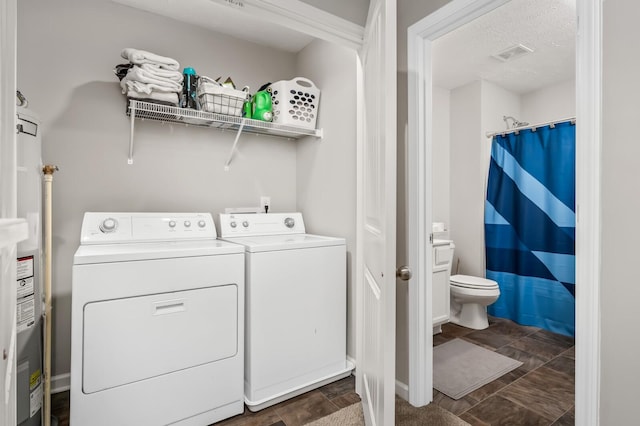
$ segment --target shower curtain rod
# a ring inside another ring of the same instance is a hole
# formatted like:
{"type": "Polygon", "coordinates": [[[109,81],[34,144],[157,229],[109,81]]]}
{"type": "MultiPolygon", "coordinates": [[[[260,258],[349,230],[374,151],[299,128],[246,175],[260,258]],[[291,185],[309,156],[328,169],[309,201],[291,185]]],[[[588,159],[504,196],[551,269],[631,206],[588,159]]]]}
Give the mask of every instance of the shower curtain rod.
{"type": "Polygon", "coordinates": [[[492,138],[497,135],[504,135],[522,130],[528,129],[532,129],[534,132],[538,127],[542,127],[548,125],[552,126],[556,124],[565,122],[569,121],[574,125],[576,121],[576,116],[572,117],[569,117],[557,120],[549,121],[515,128],[502,131],[491,132],[487,132],[486,135],[487,138],[492,138]]]}

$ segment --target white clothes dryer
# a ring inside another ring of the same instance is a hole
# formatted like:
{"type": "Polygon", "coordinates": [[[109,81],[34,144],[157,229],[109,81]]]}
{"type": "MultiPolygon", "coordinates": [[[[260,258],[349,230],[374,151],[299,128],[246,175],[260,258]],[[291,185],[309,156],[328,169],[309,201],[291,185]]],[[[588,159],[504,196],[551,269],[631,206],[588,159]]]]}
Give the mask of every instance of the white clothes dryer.
{"type": "Polygon", "coordinates": [[[306,234],[301,213],[271,213],[267,214],[220,214],[221,239],[245,246],[245,274],[246,294],[245,317],[245,403],[251,411],[257,411],[349,375],[354,366],[346,358],[346,248],[345,239],[306,234]]]}
{"type": "Polygon", "coordinates": [[[82,224],[81,244],[74,256],[72,287],[72,334],[70,424],[74,426],[93,425],[206,425],[243,412],[244,253],[242,247],[217,240],[212,216],[207,213],[86,213],[82,224]]]}

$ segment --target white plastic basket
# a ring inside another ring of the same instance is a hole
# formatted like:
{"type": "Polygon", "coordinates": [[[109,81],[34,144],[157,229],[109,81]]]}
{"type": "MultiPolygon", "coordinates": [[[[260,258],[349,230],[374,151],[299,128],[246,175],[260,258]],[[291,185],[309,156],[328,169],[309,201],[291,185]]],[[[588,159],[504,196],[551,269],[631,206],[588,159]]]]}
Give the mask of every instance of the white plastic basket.
{"type": "Polygon", "coordinates": [[[311,129],[315,130],[319,104],[320,90],[308,79],[301,77],[297,77],[291,80],[284,80],[273,83],[269,86],[271,88],[273,115],[273,122],[278,124],[289,125],[311,129]]]}
{"type": "Polygon", "coordinates": [[[243,105],[247,98],[247,92],[225,87],[220,85],[216,82],[207,77],[201,76],[198,81],[197,90],[197,95],[201,110],[208,112],[216,113],[234,116],[242,116],[243,105]]]}

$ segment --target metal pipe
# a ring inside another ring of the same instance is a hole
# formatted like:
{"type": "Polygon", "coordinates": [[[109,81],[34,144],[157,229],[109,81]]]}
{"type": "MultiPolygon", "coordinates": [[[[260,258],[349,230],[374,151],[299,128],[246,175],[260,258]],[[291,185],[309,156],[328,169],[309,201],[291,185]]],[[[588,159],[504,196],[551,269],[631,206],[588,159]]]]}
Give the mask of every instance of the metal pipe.
{"type": "Polygon", "coordinates": [[[557,120],[549,121],[541,123],[519,127],[503,131],[489,132],[485,133],[487,138],[492,138],[497,135],[504,135],[522,130],[530,129],[534,131],[539,127],[541,127],[549,125],[553,127],[556,123],[557,124],[565,122],[570,122],[575,125],[576,119],[575,115],[574,117],[570,117],[557,120]]]}
{"type": "Polygon", "coordinates": [[[45,310],[44,314],[45,326],[45,337],[44,342],[45,346],[44,367],[44,426],[50,426],[51,422],[51,337],[52,333],[51,326],[52,321],[51,284],[52,270],[51,266],[52,258],[52,189],[53,173],[59,169],[54,165],[45,165],[43,168],[45,187],[45,243],[44,247],[45,253],[44,289],[45,301],[45,310]]]}

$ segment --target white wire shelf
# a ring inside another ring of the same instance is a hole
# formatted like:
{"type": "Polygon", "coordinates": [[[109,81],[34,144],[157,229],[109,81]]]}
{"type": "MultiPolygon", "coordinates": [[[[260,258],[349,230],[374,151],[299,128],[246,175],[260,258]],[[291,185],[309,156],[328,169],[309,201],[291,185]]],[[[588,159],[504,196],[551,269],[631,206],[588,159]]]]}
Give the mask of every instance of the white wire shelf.
{"type": "Polygon", "coordinates": [[[239,117],[171,106],[129,99],[126,114],[132,118],[128,163],[133,164],[134,119],[157,121],[167,123],[176,123],[185,125],[238,131],[229,159],[225,165],[227,169],[234,153],[240,133],[244,132],[296,139],[307,136],[322,138],[323,134],[322,129],[310,129],[239,117]]]}

